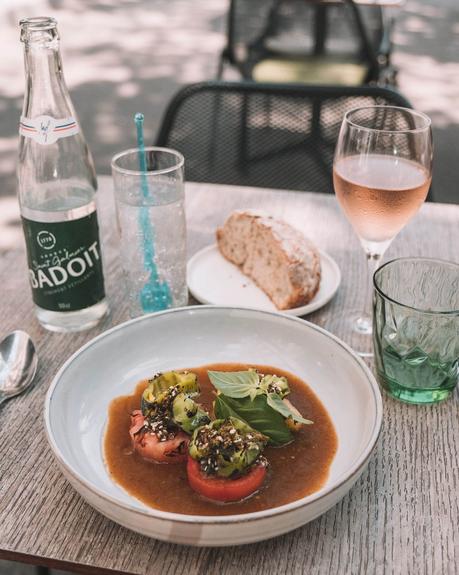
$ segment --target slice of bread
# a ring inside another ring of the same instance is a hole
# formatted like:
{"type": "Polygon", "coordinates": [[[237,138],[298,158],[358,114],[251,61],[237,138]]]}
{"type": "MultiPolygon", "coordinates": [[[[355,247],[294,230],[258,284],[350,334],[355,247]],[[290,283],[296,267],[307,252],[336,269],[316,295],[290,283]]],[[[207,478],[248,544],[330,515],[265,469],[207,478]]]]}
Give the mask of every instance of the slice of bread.
{"type": "Polygon", "coordinates": [[[232,213],[221,228],[218,228],[216,233],[218,246],[223,256],[236,265],[260,287],[271,299],[278,309],[283,310],[298,307],[309,303],[318,290],[321,276],[320,255],[313,243],[300,232],[285,222],[255,210],[241,210],[232,213]]]}

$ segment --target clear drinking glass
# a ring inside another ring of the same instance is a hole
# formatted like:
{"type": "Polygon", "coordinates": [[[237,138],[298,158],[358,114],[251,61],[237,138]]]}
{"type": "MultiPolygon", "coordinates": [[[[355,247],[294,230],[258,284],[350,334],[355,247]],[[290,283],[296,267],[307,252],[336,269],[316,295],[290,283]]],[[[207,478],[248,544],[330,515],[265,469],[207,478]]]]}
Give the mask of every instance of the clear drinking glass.
{"type": "Polygon", "coordinates": [[[173,307],[184,306],[188,301],[188,293],[186,280],[186,227],[184,201],[184,158],[179,152],[164,148],[146,147],[143,159],[138,148],[127,150],[114,156],[111,163],[114,184],[118,226],[120,235],[120,247],[122,264],[126,279],[129,304],[129,312],[132,317],[173,307]]]}
{"type": "Polygon", "coordinates": [[[377,270],[374,276],[374,326],[373,335],[377,376],[383,388],[393,397],[411,403],[433,403],[447,398],[452,392],[458,381],[459,373],[459,264],[426,258],[403,258],[387,262],[377,270]]]}
{"type": "Polygon", "coordinates": [[[431,183],[432,163],[432,140],[430,119],[424,114],[405,108],[386,106],[369,106],[350,110],[344,116],[335,152],[333,171],[334,189],[341,208],[357,234],[366,254],[368,265],[368,278],[365,310],[349,312],[348,319],[351,323],[349,332],[353,335],[351,344],[362,356],[371,355],[370,348],[372,327],[371,312],[372,277],[384,253],[396,235],[416,213],[426,198],[431,183]]]}

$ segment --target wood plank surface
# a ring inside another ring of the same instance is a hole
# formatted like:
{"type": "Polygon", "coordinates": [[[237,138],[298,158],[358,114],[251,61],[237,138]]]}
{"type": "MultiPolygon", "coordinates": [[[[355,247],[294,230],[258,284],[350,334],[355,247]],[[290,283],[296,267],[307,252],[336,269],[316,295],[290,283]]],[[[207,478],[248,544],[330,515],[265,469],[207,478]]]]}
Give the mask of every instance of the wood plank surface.
{"type": "MultiPolygon", "coordinates": [[[[366,472],[340,503],[317,520],[284,536],[258,544],[224,549],[199,549],[166,544],[132,533],[100,515],[82,500],[60,473],[46,442],[42,417],[44,396],[51,380],[65,359],[86,341],[111,326],[127,319],[112,203],[110,178],[100,178],[99,213],[103,231],[105,278],[112,313],[97,329],[81,334],[52,334],[42,329],[34,317],[28,283],[23,245],[0,255],[1,291],[0,303],[1,336],[18,327],[31,333],[41,359],[34,388],[0,407],[0,557],[75,570],[82,573],[101,573],[111,570],[118,573],[162,575],[247,574],[272,575],[385,573],[427,575],[458,573],[459,558],[458,520],[459,516],[459,414],[458,391],[446,402],[433,406],[409,406],[385,397],[383,431],[366,472]]],[[[363,305],[365,286],[365,258],[355,235],[340,212],[334,196],[187,183],[187,211],[189,256],[213,241],[215,229],[233,208],[262,207],[301,228],[321,247],[337,260],[343,275],[342,286],[332,302],[307,318],[325,327],[338,317],[345,331],[346,310],[363,305]]],[[[459,260],[459,206],[427,204],[388,249],[387,258],[412,254],[459,260]]]]}

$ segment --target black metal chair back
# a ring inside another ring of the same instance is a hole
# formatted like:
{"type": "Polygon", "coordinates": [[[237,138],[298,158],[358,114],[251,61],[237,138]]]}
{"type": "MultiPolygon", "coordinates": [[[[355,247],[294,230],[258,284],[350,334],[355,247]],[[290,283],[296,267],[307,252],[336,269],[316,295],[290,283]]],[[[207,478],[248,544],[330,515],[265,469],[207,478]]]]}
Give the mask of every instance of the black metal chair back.
{"type": "Polygon", "coordinates": [[[231,0],[227,17],[227,40],[220,59],[218,78],[222,77],[225,64],[236,67],[244,79],[254,80],[254,68],[262,61],[270,58],[297,59],[318,57],[323,64],[327,58],[338,58],[337,63],[354,61],[365,65],[366,71],[361,83],[395,84],[396,70],[389,64],[392,47],[391,38],[394,19],[383,12],[383,8],[378,5],[360,5],[350,0],[231,0]]]}
{"type": "Polygon", "coordinates": [[[392,105],[412,107],[402,95],[391,89],[370,86],[352,87],[318,87],[302,85],[288,85],[247,83],[206,82],[186,86],[173,98],[164,116],[156,144],[173,148],[185,155],[186,180],[194,181],[308,191],[333,192],[332,169],[334,150],[344,113],[352,108],[364,105],[392,105]]]}

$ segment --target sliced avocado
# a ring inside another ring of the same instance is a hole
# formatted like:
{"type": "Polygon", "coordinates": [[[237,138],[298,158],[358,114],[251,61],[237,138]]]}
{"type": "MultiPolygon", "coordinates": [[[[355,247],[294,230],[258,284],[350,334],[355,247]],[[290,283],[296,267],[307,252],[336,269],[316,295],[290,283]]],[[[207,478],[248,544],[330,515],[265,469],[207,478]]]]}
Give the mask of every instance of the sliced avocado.
{"type": "Polygon", "coordinates": [[[260,388],[267,393],[277,393],[282,398],[289,394],[290,391],[287,378],[283,376],[271,375],[270,374],[262,377],[260,384],[260,388]]]}
{"type": "Polygon", "coordinates": [[[189,446],[189,453],[192,458],[199,461],[202,471],[210,475],[217,475],[223,477],[237,476],[245,473],[261,454],[267,441],[266,437],[235,417],[230,417],[226,419],[218,419],[195,430],[189,446]]]}
{"type": "Polygon", "coordinates": [[[142,395],[142,402],[141,407],[144,414],[151,409],[153,405],[162,403],[168,396],[170,387],[177,387],[178,392],[183,392],[189,394],[195,394],[199,392],[199,388],[196,374],[192,372],[186,372],[170,371],[158,374],[151,380],[142,395]]]}
{"type": "Polygon", "coordinates": [[[173,419],[185,432],[191,434],[197,428],[210,422],[210,419],[207,413],[190,397],[184,393],[180,393],[173,401],[172,408],[173,419]]]}

